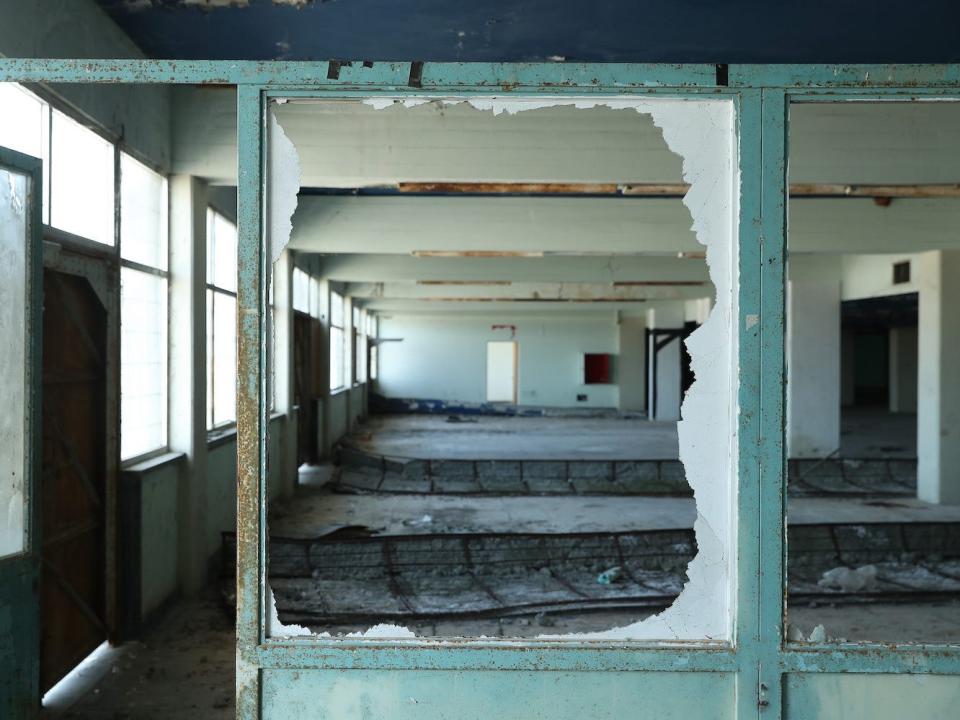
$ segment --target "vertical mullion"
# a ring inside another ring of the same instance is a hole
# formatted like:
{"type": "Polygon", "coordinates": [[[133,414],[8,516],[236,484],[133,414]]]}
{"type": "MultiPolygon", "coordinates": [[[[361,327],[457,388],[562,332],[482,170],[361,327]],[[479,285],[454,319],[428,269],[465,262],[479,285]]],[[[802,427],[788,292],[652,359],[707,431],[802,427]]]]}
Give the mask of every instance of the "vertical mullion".
{"type": "Polygon", "coordinates": [[[259,717],[260,690],[257,648],[264,636],[264,483],[266,464],[266,447],[265,342],[263,315],[265,299],[265,253],[261,239],[263,222],[262,163],[264,149],[263,96],[259,85],[239,85],[237,95],[238,166],[237,403],[238,484],[237,491],[237,674],[236,679],[237,719],[253,720],[259,717]]]}
{"type": "Polygon", "coordinates": [[[761,681],[767,688],[768,718],[780,718],[782,713],[782,688],[781,659],[785,602],[786,564],[786,496],[784,435],[785,419],[785,360],[784,356],[786,239],[787,98],[784,89],[762,89],[761,247],[760,318],[761,350],[760,401],[760,510],[762,519],[760,541],[760,638],[762,650],[760,669],[761,681]]]}
{"type": "Polygon", "coordinates": [[[738,382],[738,451],[737,466],[738,482],[737,509],[736,640],[739,670],[737,680],[737,719],[758,718],[759,678],[758,670],[762,657],[760,616],[761,536],[761,440],[762,340],[761,336],[762,178],[761,168],[762,122],[761,94],[759,90],[745,90],[740,93],[738,111],[738,137],[740,188],[739,232],[737,245],[738,287],[737,310],[738,337],[737,354],[738,382]]]}

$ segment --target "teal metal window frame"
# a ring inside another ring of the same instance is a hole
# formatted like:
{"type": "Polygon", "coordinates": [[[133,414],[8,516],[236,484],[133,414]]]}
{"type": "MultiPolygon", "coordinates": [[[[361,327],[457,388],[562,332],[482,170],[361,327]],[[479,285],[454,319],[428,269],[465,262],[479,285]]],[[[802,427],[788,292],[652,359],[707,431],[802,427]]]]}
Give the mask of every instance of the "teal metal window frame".
{"type": "Polygon", "coordinates": [[[797,646],[784,643],[785,591],[784,325],[785,311],[787,134],[789,103],[810,101],[960,99],[960,65],[737,65],[727,68],[727,84],[719,85],[716,66],[637,64],[353,63],[212,61],[0,59],[0,81],[54,83],[235,84],[238,88],[238,431],[237,716],[259,718],[261,671],[272,669],[404,669],[636,671],[726,672],[736,674],[736,717],[780,718],[783,713],[783,686],[786,673],[917,673],[960,676],[960,645],[848,643],[797,646]],[[426,641],[268,640],[266,636],[265,577],[266,443],[270,401],[267,385],[268,261],[261,239],[265,225],[265,121],[269,97],[317,97],[430,96],[651,95],[729,98],[736,104],[741,187],[738,248],[739,446],[736,614],[733,645],[720,646],[700,643],[467,641],[436,644],[426,641]]]}

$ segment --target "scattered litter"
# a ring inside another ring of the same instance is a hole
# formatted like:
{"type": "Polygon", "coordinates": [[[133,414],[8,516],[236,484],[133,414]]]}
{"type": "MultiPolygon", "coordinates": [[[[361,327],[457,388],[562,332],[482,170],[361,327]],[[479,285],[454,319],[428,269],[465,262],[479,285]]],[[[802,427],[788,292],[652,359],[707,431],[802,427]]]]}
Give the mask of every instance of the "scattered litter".
{"type": "Polygon", "coordinates": [[[449,415],[446,420],[447,423],[478,423],[478,420],[475,418],[469,418],[461,416],[455,415],[449,415]]]}
{"type": "Polygon", "coordinates": [[[426,514],[417,520],[407,520],[403,521],[403,524],[409,526],[415,526],[431,524],[433,521],[432,515],[426,514]]]}
{"type": "Polygon", "coordinates": [[[622,578],[622,571],[620,566],[614,566],[602,572],[598,575],[596,580],[598,584],[609,585],[619,582],[622,578]]]}
{"type": "Polygon", "coordinates": [[[866,565],[855,569],[844,567],[837,567],[824,572],[818,583],[819,587],[835,588],[847,593],[853,593],[865,591],[871,591],[875,589],[877,577],[877,569],[875,565],[866,565]]]}

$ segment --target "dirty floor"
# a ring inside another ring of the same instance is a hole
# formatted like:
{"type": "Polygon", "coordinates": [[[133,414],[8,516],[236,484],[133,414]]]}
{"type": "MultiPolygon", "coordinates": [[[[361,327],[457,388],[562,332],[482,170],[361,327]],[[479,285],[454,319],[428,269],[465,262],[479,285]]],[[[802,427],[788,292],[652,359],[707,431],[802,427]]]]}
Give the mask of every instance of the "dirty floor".
{"type": "MultiPolygon", "coordinates": [[[[562,458],[572,460],[582,459],[627,460],[676,458],[678,454],[676,423],[654,422],[635,417],[554,417],[456,416],[458,422],[450,422],[448,415],[382,415],[372,417],[351,440],[367,452],[396,457],[432,459],[497,459],[530,460],[562,458]]],[[[916,414],[895,414],[878,410],[849,408],[842,411],[840,457],[873,458],[907,458],[916,456],[916,414]]]]}
{"type": "Polygon", "coordinates": [[[81,720],[232,720],[234,716],[234,626],[215,593],[211,591],[201,599],[182,602],[174,606],[138,641],[128,642],[116,648],[103,648],[73,676],[46,695],[42,718],[81,720]]]}

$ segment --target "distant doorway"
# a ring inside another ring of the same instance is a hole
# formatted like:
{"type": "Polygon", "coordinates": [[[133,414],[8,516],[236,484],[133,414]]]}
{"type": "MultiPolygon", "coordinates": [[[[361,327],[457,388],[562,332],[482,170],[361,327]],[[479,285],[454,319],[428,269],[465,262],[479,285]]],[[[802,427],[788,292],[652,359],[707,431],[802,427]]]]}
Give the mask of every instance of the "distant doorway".
{"type": "Polygon", "coordinates": [[[489,341],[487,345],[487,387],[486,398],[488,402],[494,402],[517,403],[517,343],[513,341],[489,341]]]}

